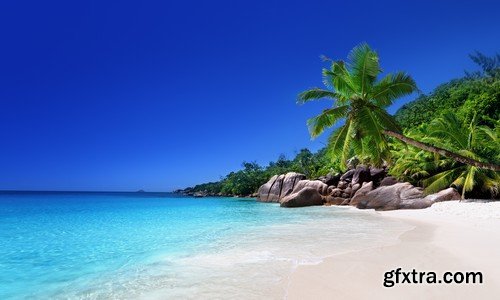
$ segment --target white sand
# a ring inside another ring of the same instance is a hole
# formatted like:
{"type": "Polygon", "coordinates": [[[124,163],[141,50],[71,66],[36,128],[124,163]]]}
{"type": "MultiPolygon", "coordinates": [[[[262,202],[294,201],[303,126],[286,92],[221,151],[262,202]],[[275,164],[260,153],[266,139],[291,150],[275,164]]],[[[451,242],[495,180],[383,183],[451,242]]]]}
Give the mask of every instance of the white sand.
{"type": "Polygon", "coordinates": [[[414,229],[400,235],[400,243],[396,245],[364,250],[330,257],[320,264],[299,266],[291,276],[286,298],[291,299],[467,299],[500,299],[500,202],[476,203],[451,201],[434,204],[431,208],[420,210],[401,210],[378,213],[383,217],[396,218],[413,225],[414,229]],[[384,273],[401,267],[404,271],[435,271],[439,280],[446,271],[457,272],[481,271],[483,275],[483,284],[400,284],[390,288],[383,287],[384,273]]]}

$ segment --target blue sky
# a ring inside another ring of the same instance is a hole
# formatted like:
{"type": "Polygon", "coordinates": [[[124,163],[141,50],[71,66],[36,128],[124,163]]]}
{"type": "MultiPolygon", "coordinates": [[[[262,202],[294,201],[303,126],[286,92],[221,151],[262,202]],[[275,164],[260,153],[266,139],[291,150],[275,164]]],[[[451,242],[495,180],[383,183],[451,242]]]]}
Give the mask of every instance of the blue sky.
{"type": "MultiPolygon", "coordinates": [[[[429,92],[438,84],[462,75],[465,69],[475,69],[466,55],[476,49],[490,55],[500,50],[500,2],[494,1],[340,1],[3,1],[0,5],[0,83],[0,139],[0,189],[43,190],[133,190],[165,191],[216,179],[232,170],[238,169],[244,160],[266,164],[282,153],[291,156],[301,148],[320,149],[325,137],[310,141],[305,121],[330,103],[322,102],[300,106],[295,105],[296,95],[304,89],[321,85],[321,54],[334,58],[344,58],[353,46],[365,41],[378,51],[384,71],[406,71],[412,75],[422,91],[429,92]]],[[[413,97],[399,100],[391,112],[413,97]]]]}

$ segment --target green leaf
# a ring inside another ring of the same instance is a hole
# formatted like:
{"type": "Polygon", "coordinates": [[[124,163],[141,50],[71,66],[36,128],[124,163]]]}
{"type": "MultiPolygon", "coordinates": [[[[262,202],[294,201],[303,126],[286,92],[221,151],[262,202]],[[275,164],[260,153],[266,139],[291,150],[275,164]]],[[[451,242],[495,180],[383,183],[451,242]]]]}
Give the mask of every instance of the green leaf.
{"type": "Polygon", "coordinates": [[[373,87],[370,97],[373,101],[374,104],[380,107],[386,107],[392,104],[395,99],[411,94],[418,90],[415,82],[410,76],[403,72],[398,72],[395,74],[389,74],[385,77],[373,87]]]}
{"type": "Polygon", "coordinates": [[[302,104],[309,101],[313,100],[326,99],[338,99],[339,95],[337,93],[330,91],[318,88],[314,88],[301,93],[300,93],[298,97],[297,103],[302,104]]]}
{"type": "Polygon", "coordinates": [[[307,123],[311,136],[314,138],[321,134],[325,129],[334,125],[338,121],[343,118],[345,118],[347,113],[349,109],[349,106],[345,105],[343,106],[337,107],[324,110],[321,114],[308,120],[307,123]]]}
{"type": "Polygon", "coordinates": [[[358,89],[357,91],[361,94],[362,97],[368,92],[376,78],[381,71],[379,63],[379,59],[377,53],[372,50],[366,43],[362,43],[354,48],[348,55],[349,63],[349,67],[352,79],[358,89]]]}
{"type": "Polygon", "coordinates": [[[425,187],[425,191],[428,193],[432,193],[437,192],[445,188],[449,187],[452,182],[457,178],[459,173],[464,170],[463,166],[444,171],[424,180],[423,182],[425,187]]]}

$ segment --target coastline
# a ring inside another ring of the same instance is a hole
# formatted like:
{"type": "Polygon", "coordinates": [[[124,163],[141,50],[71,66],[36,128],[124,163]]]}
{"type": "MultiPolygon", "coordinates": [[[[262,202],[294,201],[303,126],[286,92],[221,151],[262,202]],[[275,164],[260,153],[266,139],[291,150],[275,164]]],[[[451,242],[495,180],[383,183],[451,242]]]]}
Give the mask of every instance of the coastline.
{"type": "Polygon", "coordinates": [[[401,299],[402,297],[411,299],[452,297],[458,299],[468,299],[479,296],[483,299],[491,299],[493,295],[500,295],[500,256],[496,255],[500,247],[500,202],[477,203],[449,201],[437,203],[429,208],[420,210],[405,210],[374,212],[384,218],[396,219],[411,225],[412,229],[400,235],[398,244],[369,249],[331,256],[317,265],[302,265],[297,267],[290,277],[289,286],[285,296],[286,299],[301,299],[305,298],[324,299],[338,298],[347,299],[401,299]],[[397,284],[390,288],[383,287],[384,273],[399,268],[407,272],[415,269],[419,271],[436,272],[438,278],[445,272],[463,272],[478,271],[483,273],[483,284],[397,284]]]}

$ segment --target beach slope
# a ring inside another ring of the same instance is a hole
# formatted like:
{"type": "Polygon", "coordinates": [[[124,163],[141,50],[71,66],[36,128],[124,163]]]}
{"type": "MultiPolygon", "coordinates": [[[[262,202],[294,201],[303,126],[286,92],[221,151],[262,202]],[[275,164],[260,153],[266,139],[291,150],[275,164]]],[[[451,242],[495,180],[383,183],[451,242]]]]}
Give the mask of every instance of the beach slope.
{"type": "Polygon", "coordinates": [[[396,218],[412,225],[413,229],[401,235],[399,243],[395,245],[370,249],[333,256],[326,259],[321,264],[299,266],[291,276],[286,296],[287,299],[422,299],[494,299],[500,295],[500,239],[500,202],[476,203],[451,201],[438,203],[427,209],[419,210],[403,210],[379,212],[382,218],[396,218]],[[444,284],[412,283],[396,284],[392,287],[384,287],[384,274],[398,268],[408,273],[414,269],[418,272],[436,272],[438,281],[447,272],[482,272],[483,284],[444,284]]]}

